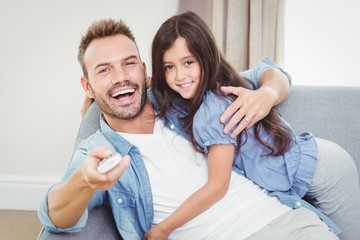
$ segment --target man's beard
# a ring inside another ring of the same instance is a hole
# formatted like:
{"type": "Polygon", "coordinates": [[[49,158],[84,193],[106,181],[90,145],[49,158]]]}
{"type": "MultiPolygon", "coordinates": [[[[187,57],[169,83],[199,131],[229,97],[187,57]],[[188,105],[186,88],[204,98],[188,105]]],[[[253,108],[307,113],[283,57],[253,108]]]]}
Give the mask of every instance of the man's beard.
{"type": "Polygon", "coordinates": [[[126,105],[121,105],[121,106],[113,104],[109,99],[109,93],[112,89],[108,90],[105,98],[101,95],[96,93],[91,87],[91,89],[94,95],[95,100],[100,108],[104,114],[111,118],[116,119],[128,120],[136,117],[143,111],[146,101],[147,97],[146,92],[146,81],[141,87],[137,84],[133,84],[128,81],[124,81],[116,84],[113,88],[119,87],[119,85],[123,86],[131,86],[135,87],[136,91],[140,91],[140,98],[137,98],[136,101],[126,105]]]}

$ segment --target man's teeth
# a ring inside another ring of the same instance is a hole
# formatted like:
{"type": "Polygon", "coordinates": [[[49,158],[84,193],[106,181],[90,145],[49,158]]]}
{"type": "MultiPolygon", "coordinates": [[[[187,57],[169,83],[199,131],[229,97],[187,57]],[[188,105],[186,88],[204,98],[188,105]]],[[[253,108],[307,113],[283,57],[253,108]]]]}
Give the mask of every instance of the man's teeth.
{"type": "Polygon", "coordinates": [[[126,90],[122,90],[117,92],[113,94],[112,93],[112,97],[116,97],[121,95],[134,93],[136,91],[133,89],[124,89],[126,90]]]}

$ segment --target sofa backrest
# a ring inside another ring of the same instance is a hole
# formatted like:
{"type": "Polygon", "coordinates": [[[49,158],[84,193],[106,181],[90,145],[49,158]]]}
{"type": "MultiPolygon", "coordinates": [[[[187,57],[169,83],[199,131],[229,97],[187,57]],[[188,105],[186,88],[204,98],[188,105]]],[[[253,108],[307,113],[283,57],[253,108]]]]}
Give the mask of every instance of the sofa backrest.
{"type": "Polygon", "coordinates": [[[305,131],[311,132],[314,136],[330,140],[338,144],[348,151],[353,158],[357,166],[358,171],[360,174],[360,87],[330,86],[316,86],[294,85],[291,94],[287,100],[278,106],[280,113],[291,125],[298,134],[305,131]]]}
{"type": "MultiPolygon", "coordinates": [[[[357,166],[358,171],[360,174],[360,87],[314,86],[294,85],[289,98],[284,102],[278,106],[280,113],[291,125],[298,134],[305,131],[313,132],[314,136],[330,140],[338,144],[348,151],[353,158],[357,166]]],[[[92,104],[84,118],[81,124],[75,146],[75,150],[79,142],[83,140],[100,128],[99,121],[100,110],[96,104],[92,104]]]]}

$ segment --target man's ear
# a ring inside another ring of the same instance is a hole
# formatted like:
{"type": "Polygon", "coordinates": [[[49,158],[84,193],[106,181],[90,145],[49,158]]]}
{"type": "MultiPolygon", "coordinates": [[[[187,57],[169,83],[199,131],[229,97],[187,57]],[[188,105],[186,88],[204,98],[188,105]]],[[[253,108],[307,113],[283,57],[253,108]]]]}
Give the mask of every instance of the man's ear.
{"type": "Polygon", "coordinates": [[[142,65],[144,69],[145,74],[147,74],[146,71],[146,63],[142,61],[142,65]]]}
{"type": "Polygon", "coordinates": [[[144,70],[146,83],[146,87],[149,88],[151,85],[151,76],[150,78],[147,74],[146,68],[146,64],[147,63],[143,62],[142,63],[144,70]]]}
{"type": "Polygon", "coordinates": [[[89,82],[87,78],[83,76],[82,78],[81,76],[81,84],[86,94],[89,98],[94,98],[94,96],[90,86],[89,82]]]}

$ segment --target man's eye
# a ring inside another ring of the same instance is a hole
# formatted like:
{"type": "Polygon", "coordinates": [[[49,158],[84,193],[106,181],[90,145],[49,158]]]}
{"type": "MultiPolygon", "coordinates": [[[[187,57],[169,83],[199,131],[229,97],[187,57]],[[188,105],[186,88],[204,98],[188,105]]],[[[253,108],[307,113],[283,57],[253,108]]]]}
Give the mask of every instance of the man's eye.
{"type": "Polygon", "coordinates": [[[99,74],[107,72],[109,69],[107,68],[102,68],[101,70],[100,68],[98,72],[99,74]]]}
{"type": "Polygon", "coordinates": [[[134,61],[128,61],[124,64],[127,66],[133,65],[137,63],[134,61]]]}

